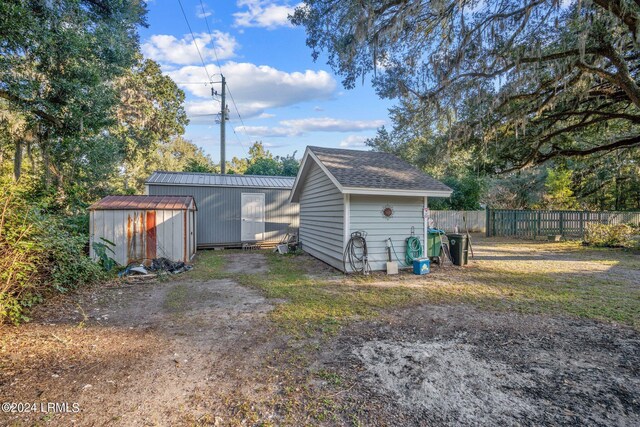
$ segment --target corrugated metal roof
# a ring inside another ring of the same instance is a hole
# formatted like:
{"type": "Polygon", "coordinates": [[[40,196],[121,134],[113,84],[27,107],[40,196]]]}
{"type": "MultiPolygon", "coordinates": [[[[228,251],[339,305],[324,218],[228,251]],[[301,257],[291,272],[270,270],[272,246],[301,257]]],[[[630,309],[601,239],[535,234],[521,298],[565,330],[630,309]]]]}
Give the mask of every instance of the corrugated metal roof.
{"type": "Polygon", "coordinates": [[[175,172],[155,171],[149,178],[145,184],[166,185],[208,186],[235,187],[272,188],[291,189],[296,177],[269,176],[249,175],[226,175],[202,173],[184,172],[175,172]]]}
{"type": "Polygon", "coordinates": [[[157,196],[135,195],[129,196],[107,196],[90,206],[88,210],[179,210],[188,209],[192,206],[196,210],[195,202],[192,196],[157,196]]]}

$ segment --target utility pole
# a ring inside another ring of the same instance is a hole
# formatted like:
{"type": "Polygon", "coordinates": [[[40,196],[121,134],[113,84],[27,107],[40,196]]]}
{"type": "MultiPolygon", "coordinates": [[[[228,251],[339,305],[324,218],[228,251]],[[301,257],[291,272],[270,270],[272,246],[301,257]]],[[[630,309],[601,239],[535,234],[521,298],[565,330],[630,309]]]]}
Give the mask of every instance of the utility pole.
{"type": "Polygon", "coordinates": [[[226,136],[226,104],[225,100],[226,90],[226,81],[224,76],[222,74],[221,84],[222,82],[221,99],[220,136],[220,160],[221,174],[225,175],[226,171],[226,161],[225,142],[226,136]]]}

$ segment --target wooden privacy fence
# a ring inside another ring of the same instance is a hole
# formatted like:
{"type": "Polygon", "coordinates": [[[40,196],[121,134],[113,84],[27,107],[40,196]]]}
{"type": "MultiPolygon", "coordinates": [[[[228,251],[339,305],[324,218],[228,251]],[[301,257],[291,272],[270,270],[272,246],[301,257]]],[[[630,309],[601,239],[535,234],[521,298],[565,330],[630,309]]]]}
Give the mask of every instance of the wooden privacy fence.
{"type": "Polygon", "coordinates": [[[466,220],[466,226],[470,232],[485,232],[486,216],[485,210],[475,211],[458,211],[436,210],[431,210],[430,214],[434,227],[452,233],[457,225],[459,231],[465,231],[465,218],[466,220]]]}
{"type": "Polygon", "coordinates": [[[546,210],[521,210],[487,209],[486,214],[486,237],[497,236],[516,236],[534,238],[539,236],[554,235],[560,235],[570,237],[583,237],[586,225],[591,223],[618,224],[628,223],[640,225],[640,212],[622,212],[604,211],[600,212],[559,210],[550,211],[546,210]]]}

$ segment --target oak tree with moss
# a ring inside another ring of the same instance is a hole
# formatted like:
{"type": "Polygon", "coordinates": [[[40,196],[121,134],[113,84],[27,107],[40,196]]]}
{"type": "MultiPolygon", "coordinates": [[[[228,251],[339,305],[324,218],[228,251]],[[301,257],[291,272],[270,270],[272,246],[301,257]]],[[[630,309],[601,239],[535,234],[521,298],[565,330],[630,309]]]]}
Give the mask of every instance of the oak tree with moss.
{"type": "Polygon", "coordinates": [[[379,96],[402,100],[398,108],[407,126],[419,128],[441,121],[447,121],[447,139],[483,158],[495,171],[502,172],[540,164],[555,158],[574,158],[634,148],[640,146],[640,50],[640,2],[632,0],[588,0],[565,2],[557,0],[391,0],[363,1],[307,0],[293,13],[292,23],[305,26],[308,35],[307,42],[317,59],[322,52],[327,52],[328,62],[342,78],[347,89],[371,74],[379,96]]]}

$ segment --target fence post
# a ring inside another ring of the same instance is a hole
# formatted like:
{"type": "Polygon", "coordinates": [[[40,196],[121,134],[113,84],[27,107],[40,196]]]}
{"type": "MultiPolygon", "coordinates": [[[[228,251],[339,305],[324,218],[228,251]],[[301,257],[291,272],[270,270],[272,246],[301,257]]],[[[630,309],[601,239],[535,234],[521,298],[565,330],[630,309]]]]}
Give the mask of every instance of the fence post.
{"type": "Polygon", "coordinates": [[[490,209],[488,205],[487,205],[485,209],[486,209],[485,216],[486,216],[485,221],[485,233],[486,237],[491,237],[490,232],[490,209]]]}
{"type": "Polygon", "coordinates": [[[494,236],[496,235],[496,231],[495,224],[496,223],[495,218],[495,210],[494,208],[491,212],[491,216],[492,232],[492,236],[494,236]]]}
{"type": "Polygon", "coordinates": [[[564,211],[560,211],[559,218],[559,227],[560,235],[563,236],[564,236],[564,211]]]}
{"type": "Polygon", "coordinates": [[[582,238],[584,238],[584,213],[582,210],[580,213],[580,233],[582,238]]]}
{"type": "Polygon", "coordinates": [[[541,228],[541,213],[539,210],[537,213],[537,228],[536,235],[537,237],[540,236],[541,228]]]}
{"type": "Polygon", "coordinates": [[[517,220],[518,220],[517,216],[517,212],[515,209],[513,212],[512,235],[515,236],[517,235],[517,220]]]}

